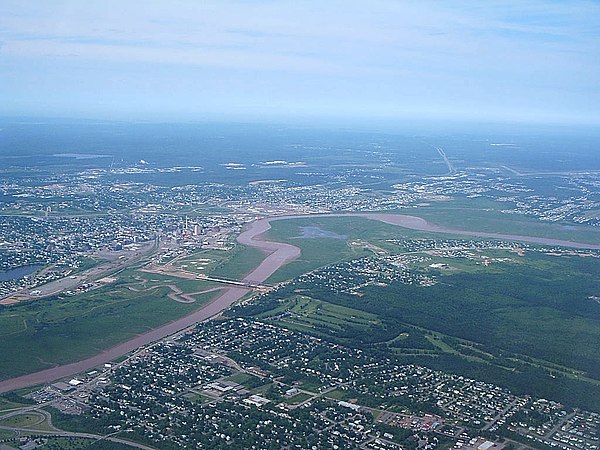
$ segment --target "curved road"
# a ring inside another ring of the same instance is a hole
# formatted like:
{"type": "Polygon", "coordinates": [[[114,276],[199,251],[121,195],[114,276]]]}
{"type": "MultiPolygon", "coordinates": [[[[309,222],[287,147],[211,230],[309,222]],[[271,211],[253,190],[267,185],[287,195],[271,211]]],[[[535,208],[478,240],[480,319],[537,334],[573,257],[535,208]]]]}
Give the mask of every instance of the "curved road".
{"type": "MultiPolygon", "coordinates": [[[[351,213],[347,214],[323,214],[282,216],[255,220],[237,238],[241,244],[261,249],[268,255],[244,280],[256,283],[264,282],[278,269],[300,255],[300,249],[290,244],[263,240],[260,236],[271,228],[270,222],[276,220],[319,217],[361,217],[416,230],[440,233],[519,241],[576,248],[600,249],[600,245],[595,245],[554,239],[484,232],[475,232],[451,229],[432,224],[419,217],[395,214],[351,213]]],[[[0,393],[48,382],[79,373],[113,360],[140,347],[175,333],[198,322],[206,320],[218,314],[245,295],[250,289],[242,287],[229,287],[219,296],[207,305],[185,317],[166,324],[86,359],[69,364],[58,366],[7,380],[0,381],[0,393]]]]}
{"type": "Polygon", "coordinates": [[[100,440],[111,441],[117,443],[144,450],[156,450],[156,448],[152,447],[132,441],[108,435],[109,436],[105,436],[89,433],[74,432],[62,431],[48,431],[29,428],[20,428],[0,426],[0,430],[24,432],[36,436],[57,437],[80,438],[91,439],[95,439],[95,441],[102,441],[100,440]]]}

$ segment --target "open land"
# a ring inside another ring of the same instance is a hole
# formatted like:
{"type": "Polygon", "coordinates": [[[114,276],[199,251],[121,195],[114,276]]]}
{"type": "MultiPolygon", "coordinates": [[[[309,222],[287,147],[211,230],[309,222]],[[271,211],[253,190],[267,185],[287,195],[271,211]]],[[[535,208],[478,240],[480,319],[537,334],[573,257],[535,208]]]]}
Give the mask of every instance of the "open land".
{"type": "Polygon", "coordinates": [[[0,400],[0,439],[53,448],[106,444],[105,448],[163,448],[286,445],[304,448],[477,448],[481,446],[575,450],[597,448],[600,427],[599,292],[600,201],[596,142],[579,133],[544,137],[481,135],[433,137],[337,132],[316,134],[284,128],[263,130],[247,126],[173,127],[137,125],[116,131],[103,125],[61,126],[20,123],[3,127],[0,198],[0,270],[8,274],[0,284],[0,375],[2,390],[43,382],[0,400]],[[49,126],[52,136],[41,150],[33,136],[49,126]],[[11,277],[29,267],[41,268],[27,276],[11,277]],[[177,149],[168,162],[163,161],[165,148],[177,149]]]}
{"type": "MultiPolygon", "coordinates": [[[[135,349],[177,332],[198,322],[214,316],[230,306],[250,291],[246,287],[226,287],[225,291],[200,309],[160,327],[138,335],[134,338],[102,352],[94,356],[71,364],[61,365],[30,374],[0,382],[0,393],[58,379],[81,372],[114,359],[135,349]]],[[[256,284],[265,281],[284,265],[300,256],[300,249],[293,245],[259,239],[261,235],[269,230],[271,220],[312,219],[312,216],[285,216],[259,220],[251,223],[249,227],[239,235],[238,240],[241,244],[262,249],[267,255],[263,261],[243,279],[256,284]]],[[[348,214],[350,215],[315,216],[315,218],[338,217],[359,217],[366,218],[421,231],[438,232],[449,234],[468,234],[461,230],[453,230],[429,224],[424,220],[414,216],[382,214],[348,214]]],[[[592,245],[542,238],[483,233],[479,236],[525,241],[555,245],[568,245],[574,247],[598,247],[592,245]]],[[[170,287],[172,292],[168,294],[173,299],[173,294],[180,295],[182,291],[170,287]]],[[[211,292],[215,289],[196,292],[197,293],[211,292]]]]}

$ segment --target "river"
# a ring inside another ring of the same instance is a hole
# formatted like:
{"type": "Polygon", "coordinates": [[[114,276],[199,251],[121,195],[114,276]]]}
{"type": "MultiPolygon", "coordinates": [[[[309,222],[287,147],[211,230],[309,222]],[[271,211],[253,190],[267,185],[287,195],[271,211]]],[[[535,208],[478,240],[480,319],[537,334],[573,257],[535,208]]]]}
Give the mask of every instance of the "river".
{"type": "MultiPolygon", "coordinates": [[[[285,264],[300,256],[300,248],[290,244],[263,240],[260,236],[271,228],[270,222],[278,220],[319,217],[361,217],[416,230],[423,231],[518,241],[575,248],[600,249],[600,245],[594,245],[554,239],[483,232],[476,232],[450,229],[429,223],[423,219],[415,216],[392,214],[352,213],[348,214],[329,214],[282,216],[257,220],[249,224],[237,239],[241,244],[261,249],[266,255],[265,259],[243,279],[256,283],[264,282],[277,270],[285,264]]],[[[198,322],[206,320],[219,314],[247,293],[250,289],[239,287],[229,287],[213,301],[187,316],[166,324],[86,359],[6,380],[0,382],[0,393],[48,382],[74,375],[115,359],[143,346],[175,333],[198,322]]]]}

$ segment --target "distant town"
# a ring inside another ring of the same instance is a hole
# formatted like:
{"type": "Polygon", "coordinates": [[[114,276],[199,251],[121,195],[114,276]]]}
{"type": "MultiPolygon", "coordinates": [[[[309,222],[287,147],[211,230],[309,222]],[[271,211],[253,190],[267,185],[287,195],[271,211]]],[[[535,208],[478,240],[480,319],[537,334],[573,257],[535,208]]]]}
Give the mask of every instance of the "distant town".
{"type": "MultiPolygon", "coordinates": [[[[0,449],[64,449],[106,444],[108,448],[175,449],[183,448],[420,449],[531,449],[596,450],[600,431],[594,354],[579,364],[568,364],[568,350],[542,351],[530,338],[546,341],[552,326],[523,337],[523,352],[478,338],[494,331],[494,322],[476,319],[467,323],[455,297],[446,297],[444,288],[457,295],[457,276],[470,277],[483,287],[492,274],[499,283],[517,274],[543,284],[545,274],[561,266],[570,280],[542,295],[558,295],[542,314],[564,314],[587,339],[579,352],[596,339],[593,322],[600,296],[592,275],[599,260],[600,172],[569,170],[544,173],[528,171],[505,161],[488,165],[468,165],[440,146],[427,146],[427,157],[403,166],[385,145],[368,143],[351,155],[357,164],[336,164],[335,152],[323,157],[324,148],[292,145],[293,151],[315,155],[311,158],[222,162],[209,170],[197,164],[160,166],[143,159],[127,162],[107,156],[94,168],[95,159],[56,154],[51,157],[72,162],[48,171],[5,166],[0,191],[0,318],[6,347],[0,385],[0,449]],[[418,292],[428,314],[445,301],[449,325],[414,321],[405,310],[393,313],[387,292],[402,298],[403,292],[418,292]],[[563,381],[567,387],[553,396],[536,395],[547,385],[550,392],[563,381]],[[451,333],[454,319],[470,333],[451,333]]],[[[532,321],[528,302],[531,290],[521,297],[492,288],[490,292],[532,321]]],[[[464,295],[476,312],[486,310],[475,288],[464,295]]],[[[513,328],[506,332],[523,333],[519,316],[513,328]]]]}

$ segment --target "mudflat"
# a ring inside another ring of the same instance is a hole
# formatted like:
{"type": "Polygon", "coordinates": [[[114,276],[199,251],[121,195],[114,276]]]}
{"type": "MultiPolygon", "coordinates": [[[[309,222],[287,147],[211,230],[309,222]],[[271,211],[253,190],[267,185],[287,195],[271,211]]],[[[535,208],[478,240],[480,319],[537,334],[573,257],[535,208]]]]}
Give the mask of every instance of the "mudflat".
{"type": "MultiPolygon", "coordinates": [[[[361,217],[411,229],[431,232],[527,242],[548,245],[587,249],[600,249],[600,245],[588,244],[547,238],[451,229],[432,224],[417,216],[379,213],[349,213],[347,214],[324,214],[283,216],[260,219],[250,223],[237,239],[241,244],[257,248],[265,252],[266,256],[256,268],[243,278],[247,282],[260,283],[266,280],[282,266],[300,256],[300,249],[294,245],[261,239],[262,235],[271,228],[270,221],[318,217],[361,217]]],[[[228,287],[215,299],[198,310],[186,316],[149,331],[91,357],[70,364],[62,365],[14,378],[0,381],[0,393],[48,382],[74,375],[115,359],[143,346],[161,339],[188,327],[217,315],[245,295],[251,289],[242,287],[228,287]]]]}

